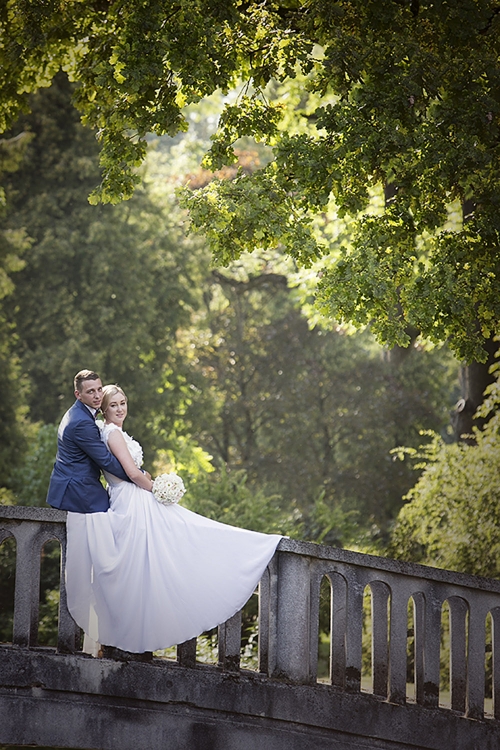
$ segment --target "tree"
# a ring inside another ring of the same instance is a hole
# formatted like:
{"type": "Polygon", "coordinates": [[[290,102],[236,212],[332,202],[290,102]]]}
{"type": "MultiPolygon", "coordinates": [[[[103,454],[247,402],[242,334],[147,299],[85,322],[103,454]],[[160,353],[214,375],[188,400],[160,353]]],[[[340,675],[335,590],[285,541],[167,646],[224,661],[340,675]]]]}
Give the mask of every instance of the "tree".
{"type": "MultiPolygon", "coordinates": [[[[8,297],[14,290],[13,275],[23,267],[22,253],[27,249],[28,243],[23,227],[16,230],[0,229],[0,370],[2,374],[2,387],[0,393],[0,502],[9,500],[10,496],[8,489],[13,470],[18,466],[25,448],[29,430],[26,418],[26,380],[23,376],[13,343],[14,327],[7,317],[5,309],[8,297]]],[[[29,141],[29,134],[21,132],[16,138],[0,140],[0,177],[19,168],[26,147],[29,141]]],[[[4,216],[7,210],[5,193],[0,186],[0,219],[4,216]]]]}
{"type": "Polygon", "coordinates": [[[46,496],[57,448],[57,425],[40,425],[31,441],[19,464],[19,468],[11,478],[11,484],[15,494],[16,505],[25,505],[45,507],[46,496]]]}
{"type": "Polygon", "coordinates": [[[491,416],[481,431],[476,427],[476,444],[446,444],[437,436],[420,458],[425,467],[421,476],[406,498],[407,502],[401,510],[394,528],[388,551],[392,556],[474,574],[498,578],[500,574],[500,488],[499,477],[500,455],[500,368],[497,362],[495,382],[487,389],[486,399],[481,409],[481,417],[491,416]]]}
{"type": "Polygon", "coordinates": [[[177,330],[189,321],[192,307],[197,307],[198,283],[209,256],[198,244],[184,240],[170,203],[159,204],[144,187],[126,205],[93,207],[87,201],[88,192],[98,179],[98,148],[91,131],[83,128],[71,103],[71,85],[64,74],[58,75],[53,86],[34,95],[31,114],[23,117],[22,128],[30,132],[31,140],[17,172],[3,177],[9,206],[2,225],[13,235],[24,227],[29,236],[29,246],[24,253],[24,267],[17,272],[15,290],[5,301],[5,315],[18,334],[12,347],[19,360],[21,371],[30,383],[29,403],[31,420],[55,423],[73,400],[72,378],[81,367],[97,369],[104,381],[121,382],[130,399],[129,429],[144,443],[148,461],[169,438],[189,391],[176,340],[177,330]]]}
{"type": "Polygon", "coordinates": [[[238,99],[227,103],[206,164],[214,170],[234,161],[233,144],[244,134],[273,145],[274,159],[264,168],[229,182],[216,181],[188,199],[194,225],[206,229],[217,258],[225,263],[245,250],[282,245],[299,262],[306,265],[331,248],[319,243],[310,223],[334,199],[339,211],[353,216],[354,241],[341,247],[319,283],[319,298],[328,314],[363,326],[370,321],[379,338],[389,344],[409,345],[408,325],[434,341],[448,340],[460,358],[486,360],[482,342],[496,332],[500,317],[498,196],[500,100],[500,16],[494,0],[466,0],[460,4],[420,1],[310,0],[304,4],[291,0],[240,3],[235,0],[180,0],[177,4],[121,2],[107,4],[69,2],[61,6],[8,0],[0,18],[2,36],[0,89],[4,122],[12,122],[20,107],[27,107],[27,93],[48,84],[61,65],[78,84],[74,97],[85,122],[99,131],[104,182],[91,199],[113,202],[130,196],[140,178],[134,169],[145,156],[147,132],[173,134],[187,127],[182,108],[218,89],[229,90],[239,79],[246,85],[238,99]],[[286,102],[273,99],[277,84],[300,78],[319,104],[306,114],[310,126],[301,132],[295,126],[305,110],[294,111],[279,126],[286,102]],[[367,211],[372,193],[387,189],[391,197],[380,216],[367,211]],[[451,205],[463,214],[461,225],[443,232],[451,205]]]}
{"type": "Polygon", "coordinates": [[[404,443],[417,447],[421,441],[420,429],[444,430],[448,417],[447,403],[454,374],[446,351],[425,352],[414,349],[398,359],[388,357],[367,332],[353,336],[308,324],[295,291],[289,285],[285,265],[276,258],[274,266],[253,256],[242,259],[225,272],[213,270],[211,286],[204,290],[205,309],[201,308],[192,329],[185,334],[186,344],[192,353],[190,380],[194,389],[192,402],[185,415],[191,435],[214,459],[214,465],[233,471],[245,470],[250,486],[281,496],[282,508],[295,509],[302,517],[305,536],[334,543],[346,542],[346,534],[352,531],[354,517],[342,515],[356,510],[359,531],[375,524],[384,528],[399,510],[402,495],[410,488],[415,476],[407,466],[394,461],[390,450],[404,443]]]}

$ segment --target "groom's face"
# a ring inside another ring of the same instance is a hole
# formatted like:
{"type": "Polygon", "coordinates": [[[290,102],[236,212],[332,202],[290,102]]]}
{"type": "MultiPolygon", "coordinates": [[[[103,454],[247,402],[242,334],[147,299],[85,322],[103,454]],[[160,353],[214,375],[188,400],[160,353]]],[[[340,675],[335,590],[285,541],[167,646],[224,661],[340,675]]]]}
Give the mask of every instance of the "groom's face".
{"type": "Polygon", "coordinates": [[[83,381],[81,391],[76,390],[75,393],[76,398],[86,405],[94,409],[100,408],[103,396],[102,388],[103,389],[102,383],[100,379],[90,380],[83,381]]]}

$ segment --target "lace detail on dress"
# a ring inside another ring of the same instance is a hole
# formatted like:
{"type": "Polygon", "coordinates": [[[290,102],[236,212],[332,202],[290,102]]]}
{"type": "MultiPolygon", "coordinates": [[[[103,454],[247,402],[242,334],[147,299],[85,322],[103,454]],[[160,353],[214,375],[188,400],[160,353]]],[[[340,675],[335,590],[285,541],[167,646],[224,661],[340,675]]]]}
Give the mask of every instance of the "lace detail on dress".
{"type": "Polygon", "coordinates": [[[109,434],[115,430],[120,430],[124,438],[130,454],[136,466],[139,468],[143,465],[143,450],[139,442],[134,439],[130,436],[117,425],[110,423],[112,424],[104,424],[101,430],[101,438],[107,447],[109,434]]]}

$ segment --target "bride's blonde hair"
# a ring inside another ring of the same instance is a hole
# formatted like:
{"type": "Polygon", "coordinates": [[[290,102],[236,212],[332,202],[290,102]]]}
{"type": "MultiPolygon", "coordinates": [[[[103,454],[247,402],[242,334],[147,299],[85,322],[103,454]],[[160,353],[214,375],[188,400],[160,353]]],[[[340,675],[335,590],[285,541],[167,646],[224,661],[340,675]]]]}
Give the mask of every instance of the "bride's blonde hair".
{"type": "Polygon", "coordinates": [[[103,387],[103,398],[101,404],[101,410],[104,414],[107,409],[110,401],[117,393],[121,393],[124,397],[128,403],[128,399],[122,388],[116,384],[108,384],[103,387]]]}

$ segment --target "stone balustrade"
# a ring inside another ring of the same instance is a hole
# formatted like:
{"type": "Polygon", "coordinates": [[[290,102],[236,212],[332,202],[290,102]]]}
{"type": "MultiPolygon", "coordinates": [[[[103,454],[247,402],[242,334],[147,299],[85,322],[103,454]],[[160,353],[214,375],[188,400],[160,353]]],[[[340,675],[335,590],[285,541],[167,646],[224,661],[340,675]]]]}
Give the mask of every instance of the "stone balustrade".
{"type": "MultiPolygon", "coordinates": [[[[494,718],[500,719],[500,582],[284,538],[259,585],[259,673],[270,678],[298,685],[315,685],[317,680],[320,590],[324,577],[329,581],[331,594],[330,683],[337,691],[352,695],[362,691],[363,622],[367,612],[363,605],[367,588],[371,595],[371,671],[372,693],[381,701],[402,705],[407,701],[408,602],[413,604],[415,703],[426,708],[438,708],[443,603],[447,602],[449,610],[449,667],[450,707],[453,713],[480,720],[484,713],[486,620],[491,616],[493,673],[492,684],[494,718]]],[[[0,510],[0,544],[9,537],[14,537],[17,552],[13,636],[13,647],[36,648],[37,642],[41,552],[47,541],[57,539],[61,546],[61,589],[57,649],[59,653],[78,653],[81,635],[66,608],[64,581],[65,543],[65,513],[52,509],[2,506],[0,510]]],[[[239,613],[219,627],[218,648],[219,669],[236,675],[240,669],[241,617],[239,613]]],[[[195,639],[177,647],[177,662],[184,667],[196,667],[196,643],[195,639]]]]}

